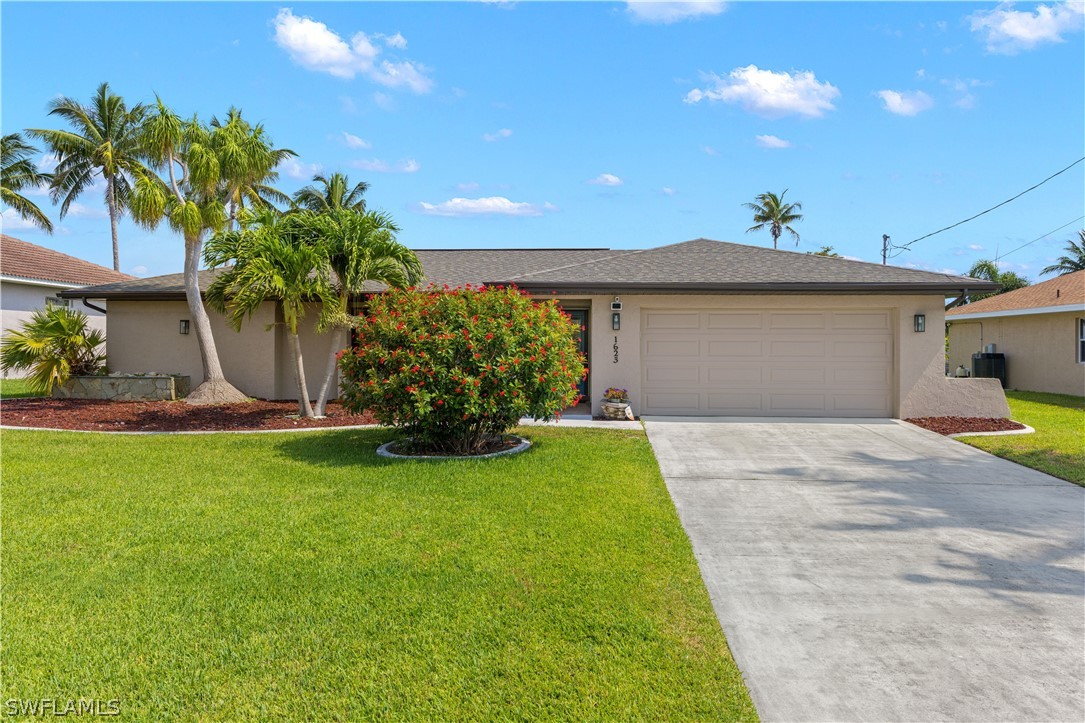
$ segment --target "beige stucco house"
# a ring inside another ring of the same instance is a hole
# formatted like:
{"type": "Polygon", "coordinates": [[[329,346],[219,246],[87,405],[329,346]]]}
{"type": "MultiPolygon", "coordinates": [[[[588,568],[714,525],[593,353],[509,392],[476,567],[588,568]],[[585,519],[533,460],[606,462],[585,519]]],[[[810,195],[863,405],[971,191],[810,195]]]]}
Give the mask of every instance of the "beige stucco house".
{"type": "Polygon", "coordinates": [[[1085,396],[1085,271],[1079,271],[1010,292],[990,297],[951,310],[945,315],[948,326],[948,363],[951,370],[960,365],[971,370],[971,355],[992,344],[1006,356],[1007,387],[1013,389],[1085,396]]]}
{"type": "MultiPolygon", "coordinates": [[[[906,417],[943,415],[1004,416],[1005,400],[996,380],[955,380],[944,377],[944,298],[966,292],[995,290],[998,286],[981,280],[702,239],[634,252],[603,249],[486,249],[417,251],[428,281],[440,285],[513,283],[539,297],[557,299],[585,328],[583,343],[590,371],[585,391],[598,414],[599,392],[610,386],[628,388],[637,414],[712,416],[906,417]]],[[[110,369],[121,372],[178,372],[202,379],[196,336],[181,334],[179,324],[189,317],[179,274],[66,292],[65,297],[109,299],[110,369]]],[[[245,393],[264,398],[290,398],[294,388],[285,338],[272,303],[238,333],[212,314],[216,341],[227,378],[245,393]]],[[[329,339],[311,332],[311,323],[301,342],[308,363],[325,358],[329,339]]],[[[206,289],[215,272],[201,272],[201,286],[206,289]]]]}
{"type": "MultiPolygon", "coordinates": [[[[133,277],[96,264],[6,235],[0,235],[0,334],[6,335],[9,330],[18,329],[37,311],[51,305],[72,305],[72,299],[57,296],[64,290],[133,279],[133,277]]],[[[76,308],[87,315],[89,328],[104,331],[106,326],[105,311],[102,305],[87,306],[77,303],[76,308]]]]}

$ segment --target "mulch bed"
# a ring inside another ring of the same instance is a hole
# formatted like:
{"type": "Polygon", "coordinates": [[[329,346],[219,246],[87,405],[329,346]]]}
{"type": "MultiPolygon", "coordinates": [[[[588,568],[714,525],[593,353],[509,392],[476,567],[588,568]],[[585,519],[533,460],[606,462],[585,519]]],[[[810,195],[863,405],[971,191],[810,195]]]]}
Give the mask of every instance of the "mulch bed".
{"type": "Polygon", "coordinates": [[[327,404],[325,419],[306,419],[297,417],[297,403],[293,401],[271,401],[257,400],[234,404],[207,406],[192,406],[182,402],[129,402],[36,398],[2,400],[0,404],[0,423],[11,426],[55,428],[64,430],[165,432],[178,431],[243,431],[335,427],[377,423],[374,417],[367,412],[357,415],[351,414],[334,402],[327,404]]]}
{"type": "Polygon", "coordinates": [[[1025,425],[1005,418],[986,418],[956,417],[941,417],[911,418],[904,421],[943,435],[978,432],[1009,431],[1025,429],[1025,425]]]}

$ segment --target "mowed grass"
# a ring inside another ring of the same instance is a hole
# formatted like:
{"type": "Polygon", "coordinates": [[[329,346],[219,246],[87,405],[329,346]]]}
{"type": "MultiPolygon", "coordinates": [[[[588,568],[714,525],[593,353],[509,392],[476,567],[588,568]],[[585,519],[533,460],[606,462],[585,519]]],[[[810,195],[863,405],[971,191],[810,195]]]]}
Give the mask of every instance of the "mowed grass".
{"type": "Polygon", "coordinates": [[[11,378],[9,379],[0,379],[0,398],[14,398],[37,397],[44,395],[31,391],[26,380],[17,378],[11,378]]]}
{"type": "Polygon", "coordinates": [[[964,437],[959,440],[996,455],[1078,484],[1085,486],[1085,397],[1032,392],[1006,391],[1012,419],[1035,428],[1035,434],[986,437],[964,437]]]}
{"type": "Polygon", "coordinates": [[[139,720],[580,719],[713,720],[754,719],[756,714],[709,602],[690,548],[643,433],[531,428],[532,450],[516,457],[463,462],[385,461],[374,450],[393,435],[387,430],[345,430],[314,433],[189,436],[113,436],[71,433],[3,431],[3,534],[2,699],[118,699],[123,718],[139,720]]]}

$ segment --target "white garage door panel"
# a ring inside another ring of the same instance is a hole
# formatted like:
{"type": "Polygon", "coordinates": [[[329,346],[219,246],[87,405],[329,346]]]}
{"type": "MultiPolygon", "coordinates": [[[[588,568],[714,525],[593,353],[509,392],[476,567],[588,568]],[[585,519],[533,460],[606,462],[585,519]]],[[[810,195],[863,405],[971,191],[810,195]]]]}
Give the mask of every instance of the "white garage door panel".
{"type": "Polygon", "coordinates": [[[892,363],[891,319],[888,311],[805,310],[757,311],[677,311],[651,310],[642,313],[642,402],[644,414],[720,416],[888,416],[891,412],[892,363]]]}

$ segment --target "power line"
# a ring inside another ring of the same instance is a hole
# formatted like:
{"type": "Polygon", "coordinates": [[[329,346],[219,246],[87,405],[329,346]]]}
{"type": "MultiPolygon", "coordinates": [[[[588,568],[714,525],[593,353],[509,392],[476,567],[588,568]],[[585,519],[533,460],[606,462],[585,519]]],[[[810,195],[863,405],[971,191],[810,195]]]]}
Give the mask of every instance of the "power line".
{"type": "Polygon", "coordinates": [[[1085,161],[1085,157],[1082,157],[1036,184],[1012,197],[994,206],[963,220],[933,232],[924,235],[902,245],[893,247],[896,252],[890,257],[895,257],[904,251],[909,250],[909,247],[917,242],[951,229],[980,217],[1019,198],[1072,168],[1083,161],[1085,161]]]}
{"type": "Polygon", "coordinates": [[[1032,240],[1003,254],[996,255],[994,261],[996,262],[1000,259],[1026,247],[1036,242],[1084,219],[1085,219],[1085,216],[1081,216],[1032,240]]]}

